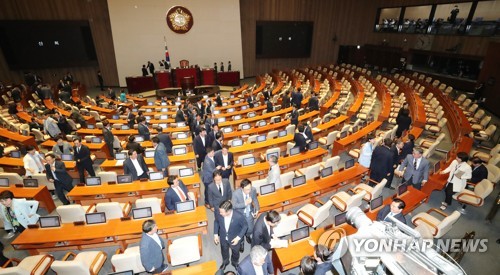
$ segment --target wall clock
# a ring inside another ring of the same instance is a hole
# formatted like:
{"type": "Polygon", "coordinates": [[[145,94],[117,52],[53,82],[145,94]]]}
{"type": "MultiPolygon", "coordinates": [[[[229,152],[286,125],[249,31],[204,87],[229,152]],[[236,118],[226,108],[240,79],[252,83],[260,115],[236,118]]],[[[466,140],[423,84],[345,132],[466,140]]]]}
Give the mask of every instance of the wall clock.
{"type": "Polygon", "coordinates": [[[173,32],[181,34],[186,33],[192,28],[193,24],[193,17],[191,13],[187,8],[180,6],[174,6],[167,11],[166,17],[167,25],[173,32]]]}

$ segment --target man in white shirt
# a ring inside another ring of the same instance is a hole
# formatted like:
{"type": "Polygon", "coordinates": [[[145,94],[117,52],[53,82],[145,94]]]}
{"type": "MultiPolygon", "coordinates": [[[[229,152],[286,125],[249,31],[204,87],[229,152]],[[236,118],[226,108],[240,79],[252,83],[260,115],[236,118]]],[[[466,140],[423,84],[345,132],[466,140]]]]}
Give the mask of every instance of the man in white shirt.
{"type": "Polygon", "coordinates": [[[144,158],[140,155],[138,155],[137,149],[131,149],[128,151],[129,157],[123,162],[124,174],[132,175],[132,180],[136,180],[144,178],[148,178],[149,172],[149,171],[145,162],[144,158]]]}
{"type": "Polygon", "coordinates": [[[151,219],[144,222],[142,226],[142,234],[140,244],[140,251],[141,261],[144,268],[150,273],[155,273],[153,274],[164,272],[167,268],[169,266],[164,263],[164,254],[163,249],[166,248],[163,240],[157,235],[158,228],[155,221],[151,219]]]}
{"type": "Polygon", "coordinates": [[[234,164],[234,160],[233,153],[229,152],[229,146],[225,145],[224,145],[221,150],[215,153],[214,157],[215,165],[220,167],[223,179],[224,178],[228,180],[232,173],[232,168],[234,164]]]}
{"type": "Polygon", "coordinates": [[[402,212],[405,207],[405,202],[402,200],[398,198],[394,198],[390,205],[387,205],[382,208],[378,213],[376,219],[378,221],[385,221],[390,222],[389,217],[393,216],[396,219],[406,224],[406,220],[403,213],[402,212]]]}
{"type": "Polygon", "coordinates": [[[278,159],[277,157],[273,155],[274,156],[270,156],[268,162],[270,166],[270,169],[267,178],[267,184],[274,184],[276,190],[282,187],[282,185],[280,179],[280,172],[281,174],[280,168],[278,163],[278,159]]]}
{"type": "Polygon", "coordinates": [[[23,159],[24,167],[26,171],[25,177],[26,176],[27,177],[31,176],[35,174],[41,173],[45,170],[44,167],[43,161],[41,157],[41,156],[32,145],[28,145],[26,148],[27,152],[23,159]]]}

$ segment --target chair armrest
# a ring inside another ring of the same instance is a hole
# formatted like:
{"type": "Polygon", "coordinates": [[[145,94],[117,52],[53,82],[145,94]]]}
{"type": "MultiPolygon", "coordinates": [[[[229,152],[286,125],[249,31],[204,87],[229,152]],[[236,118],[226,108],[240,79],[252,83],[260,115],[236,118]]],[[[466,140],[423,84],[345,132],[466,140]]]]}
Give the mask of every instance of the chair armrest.
{"type": "Polygon", "coordinates": [[[22,261],[19,259],[15,258],[11,258],[1,267],[4,268],[8,267],[9,264],[13,262],[16,262],[16,266],[17,265],[22,261]]]}
{"type": "Polygon", "coordinates": [[[341,203],[343,207],[342,206],[342,211],[345,211],[347,208],[347,204],[335,194],[336,195],[334,195],[329,199],[333,201],[331,202],[336,205],[338,207],[333,199],[335,198],[341,203]]]}
{"type": "Polygon", "coordinates": [[[419,217],[415,219],[412,223],[416,226],[417,226],[416,222],[420,220],[434,229],[433,237],[434,236],[436,236],[438,232],[438,228],[436,226],[426,219],[422,217],[419,217]]]}
{"type": "Polygon", "coordinates": [[[300,209],[297,213],[298,216],[301,221],[307,224],[309,223],[307,222],[302,219],[301,218],[299,214],[301,214],[301,213],[310,219],[311,219],[311,224],[308,225],[311,226],[314,224],[314,218],[312,216],[305,212],[301,210],[300,209]]]}
{"type": "Polygon", "coordinates": [[[91,213],[95,212],[95,210],[96,204],[94,203],[90,205],[87,210],[86,213],[91,213]],[[94,211],[91,211],[92,210],[94,211]]]}
{"type": "MultiPolygon", "coordinates": [[[[54,260],[54,257],[52,255],[46,254],[45,254],[36,265],[33,269],[32,273],[30,274],[38,274],[38,270],[41,266],[46,260],[48,257],[50,262],[47,266],[47,270],[48,268],[54,260]]],[[[40,270],[40,274],[44,273],[44,271],[46,272],[46,270],[40,270]]]]}
{"type": "MultiPolygon", "coordinates": [[[[101,263],[103,264],[105,263],[107,256],[107,254],[101,251],[99,251],[97,255],[92,262],[89,268],[89,271],[93,271],[98,263],[99,258],[102,256],[104,257],[104,261],[101,263]]],[[[93,274],[93,272],[90,272],[90,274],[93,274]]]]}
{"type": "Polygon", "coordinates": [[[124,217],[128,216],[132,208],[130,201],[129,203],[128,201],[125,205],[124,209],[122,209],[122,210],[124,217]]]}
{"type": "Polygon", "coordinates": [[[299,169],[295,171],[295,174],[299,176],[301,176],[305,174],[299,169]]]}
{"type": "Polygon", "coordinates": [[[204,255],[203,254],[202,249],[202,239],[201,234],[198,234],[198,245],[200,256],[204,255]]]}
{"type": "Polygon", "coordinates": [[[120,248],[119,248],[115,251],[115,255],[118,254],[123,254],[124,252],[125,251],[120,248]]]}
{"type": "Polygon", "coordinates": [[[287,214],[287,216],[292,216],[290,215],[296,214],[291,211],[290,210],[287,214]]]}
{"type": "Polygon", "coordinates": [[[372,193],[369,191],[359,186],[358,186],[356,187],[355,187],[353,191],[357,194],[358,193],[364,191],[366,192],[366,195],[368,195],[368,201],[371,201],[372,199],[372,193]]]}
{"type": "Polygon", "coordinates": [[[320,204],[320,205],[324,205],[324,203],[323,202],[319,200],[315,200],[314,202],[320,204]]]}
{"type": "Polygon", "coordinates": [[[60,260],[64,261],[68,260],[68,259],[71,255],[73,258],[76,257],[76,254],[72,252],[69,252],[60,260]]]}
{"type": "Polygon", "coordinates": [[[265,158],[264,154],[260,154],[260,158],[261,160],[265,160],[265,158]]]}
{"type": "Polygon", "coordinates": [[[376,184],[376,185],[380,183],[381,182],[378,182],[370,178],[367,180],[376,184]]]}
{"type": "Polygon", "coordinates": [[[428,210],[427,213],[429,214],[433,212],[437,213],[443,216],[444,217],[448,217],[448,214],[447,214],[440,210],[435,208],[432,208],[428,210]]]}
{"type": "Polygon", "coordinates": [[[462,193],[457,196],[457,201],[475,206],[480,206],[483,202],[483,198],[480,197],[472,194],[466,193],[462,193]],[[462,197],[465,196],[469,196],[475,198],[479,200],[479,203],[477,204],[472,204],[472,203],[461,200],[461,196],[462,197]]]}

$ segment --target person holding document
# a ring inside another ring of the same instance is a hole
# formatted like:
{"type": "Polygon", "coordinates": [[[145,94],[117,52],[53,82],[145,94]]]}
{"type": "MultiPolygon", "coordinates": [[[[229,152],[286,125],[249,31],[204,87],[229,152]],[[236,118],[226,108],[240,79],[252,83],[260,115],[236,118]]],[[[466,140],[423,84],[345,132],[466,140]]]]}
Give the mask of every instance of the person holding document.
{"type": "Polygon", "coordinates": [[[444,170],[439,173],[441,174],[445,174],[449,173],[449,175],[445,189],[445,199],[440,208],[441,210],[445,210],[452,202],[452,197],[455,192],[461,192],[466,186],[467,180],[471,179],[472,175],[472,170],[470,166],[467,162],[468,160],[468,154],[464,152],[458,152],[455,160],[444,170]]]}

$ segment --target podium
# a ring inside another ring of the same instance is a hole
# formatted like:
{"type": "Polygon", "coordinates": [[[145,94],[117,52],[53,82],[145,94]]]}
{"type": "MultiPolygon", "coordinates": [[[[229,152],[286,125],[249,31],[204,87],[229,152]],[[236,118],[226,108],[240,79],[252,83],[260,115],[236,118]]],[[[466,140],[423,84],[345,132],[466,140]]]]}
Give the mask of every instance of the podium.
{"type": "Polygon", "coordinates": [[[153,77],[151,76],[138,76],[136,77],[126,77],[127,88],[130,94],[131,93],[139,93],[141,92],[155,90],[155,82],[153,77]]]}
{"type": "Polygon", "coordinates": [[[166,71],[157,71],[156,73],[155,71],[157,84],[158,89],[168,88],[172,87],[171,75],[170,72],[166,71]]]}
{"type": "Polygon", "coordinates": [[[182,82],[183,84],[183,79],[186,77],[192,77],[193,79],[194,86],[199,86],[200,84],[200,78],[199,73],[200,71],[198,67],[194,67],[192,68],[180,68],[172,69],[172,77],[174,81],[173,86],[174,87],[181,87],[182,82]]]}

